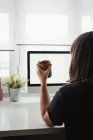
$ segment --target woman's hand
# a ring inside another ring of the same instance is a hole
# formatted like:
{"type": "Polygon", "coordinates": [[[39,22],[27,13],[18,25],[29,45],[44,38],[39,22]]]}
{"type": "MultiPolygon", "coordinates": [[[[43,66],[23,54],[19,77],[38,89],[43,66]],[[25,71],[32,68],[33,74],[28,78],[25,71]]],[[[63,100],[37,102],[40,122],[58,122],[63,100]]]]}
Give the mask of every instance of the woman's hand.
{"type": "Polygon", "coordinates": [[[51,64],[50,63],[47,69],[48,70],[42,70],[39,66],[39,62],[37,65],[37,74],[41,82],[41,84],[48,82],[47,81],[48,76],[51,68],[51,64]]]}

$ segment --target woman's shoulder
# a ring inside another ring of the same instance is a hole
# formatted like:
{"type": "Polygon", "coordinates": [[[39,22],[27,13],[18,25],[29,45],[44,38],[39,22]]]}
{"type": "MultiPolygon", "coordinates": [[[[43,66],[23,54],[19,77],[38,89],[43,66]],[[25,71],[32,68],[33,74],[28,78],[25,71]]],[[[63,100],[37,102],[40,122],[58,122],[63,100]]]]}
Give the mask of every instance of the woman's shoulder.
{"type": "Polygon", "coordinates": [[[82,90],[82,83],[80,82],[75,82],[73,83],[67,83],[61,87],[59,89],[56,93],[54,97],[55,100],[59,100],[60,101],[65,100],[63,101],[67,100],[68,102],[68,99],[72,98],[73,95],[76,96],[81,87],[82,90]],[[76,93],[76,94],[75,95],[75,93],[76,93]]]}
{"type": "Polygon", "coordinates": [[[78,81],[78,82],[71,83],[67,83],[60,88],[60,90],[63,94],[63,92],[67,92],[68,94],[68,92],[76,90],[82,86],[82,82],[78,81]]]}

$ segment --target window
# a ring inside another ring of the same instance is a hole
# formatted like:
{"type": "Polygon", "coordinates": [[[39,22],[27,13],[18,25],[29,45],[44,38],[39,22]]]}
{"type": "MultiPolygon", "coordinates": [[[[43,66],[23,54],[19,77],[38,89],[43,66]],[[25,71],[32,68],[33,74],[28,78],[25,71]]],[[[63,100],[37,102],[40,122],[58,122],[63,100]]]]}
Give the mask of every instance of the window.
{"type": "Polygon", "coordinates": [[[36,65],[39,61],[46,60],[50,60],[50,61],[52,64],[52,69],[51,67],[52,75],[49,79],[48,77],[47,83],[48,81],[48,85],[52,86],[61,85],[65,84],[66,82],[69,78],[69,69],[71,57],[71,55],[69,51],[63,51],[65,52],[61,51],[28,51],[27,56],[28,60],[27,58],[28,66],[28,77],[29,81],[28,82],[28,86],[35,86],[40,85],[40,81],[38,77],[37,76],[36,69],[36,65]]]}
{"type": "Polygon", "coordinates": [[[26,38],[27,42],[33,43],[36,44],[61,44],[62,42],[63,39],[65,43],[68,37],[68,16],[66,15],[35,15],[27,14],[26,17],[26,38]]]}
{"type": "Polygon", "coordinates": [[[4,77],[9,76],[9,51],[0,51],[0,77],[4,77]]]}
{"type": "Polygon", "coordinates": [[[89,15],[90,16],[82,16],[82,32],[90,31],[93,30],[93,17],[89,15]]]}
{"type": "MultiPolygon", "coordinates": [[[[56,45],[51,45],[53,46],[49,45],[43,45],[39,44],[41,45],[23,45],[25,46],[21,45],[18,45],[20,53],[19,56],[20,54],[19,59],[20,63],[19,64],[19,75],[24,76],[26,79],[27,77],[27,72],[28,74],[27,69],[27,62],[28,64],[27,59],[27,52],[30,51],[41,51],[39,52],[44,51],[46,52],[47,51],[51,52],[52,51],[56,51],[54,52],[58,51],[61,52],[59,51],[65,52],[69,52],[70,50],[70,46],[62,46],[58,45],[60,46],[56,45]]],[[[70,57],[67,57],[69,56],[65,54],[60,61],[64,62],[63,61],[63,59],[67,61],[66,62],[67,65],[65,65],[66,70],[68,69],[70,61],[70,57]]],[[[37,63],[38,58],[35,59],[37,59],[37,61],[35,61],[34,64],[37,63]]],[[[36,57],[35,55],[33,56],[36,57]]],[[[68,71],[64,71],[66,72],[68,71]]]]}
{"type": "Polygon", "coordinates": [[[5,47],[9,45],[9,15],[6,13],[0,13],[0,49],[3,49],[3,51],[5,47]]]}
{"type": "Polygon", "coordinates": [[[8,13],[0,13],[0,77],[4,77],[9,75],[9,52],[7,51],[3,51],[1,50],[6,50],[8,48],[9,44],[9,17],[8,13]]]}
{"type": "Polygon", "coordinates": [[[15,5],[15,0],[0,0],[0,77],[4,77],[9,76],[10,71],[13,70],[12,66],[13,66],[12,62],[14,55],[12,55],[11,51],[15,50],[14,49],[14,20],[15,16],[14,18],[15,14],[14,16],[15,7],[14,9],[15,5]]]}

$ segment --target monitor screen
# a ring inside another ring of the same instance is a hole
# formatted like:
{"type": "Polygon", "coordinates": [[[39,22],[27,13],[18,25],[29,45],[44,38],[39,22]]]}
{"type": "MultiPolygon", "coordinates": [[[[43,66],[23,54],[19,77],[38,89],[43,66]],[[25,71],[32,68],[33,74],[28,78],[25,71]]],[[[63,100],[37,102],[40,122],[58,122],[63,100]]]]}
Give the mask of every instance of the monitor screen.
{"type": "Polygon", "coordinates": [[[35,51],[28,51],[27,54],[27,61],[28,67],[27,71],[28,79],[28,86],[36,86],[40,85],[40,81],[38,76],[37,75],[37,69],[36,65],[39,61],[48,60],[51,62],[52,66],[51,68],[52,72],[52,76],[49,78],[48,78],[47,82],[49,86],[58,85],[62,85],[66,83],[66,82],[69,78],[69,68],[71,59],[71,55],[70,52],[64,51],[66,52],[60,51],[41,51],[43,52],[35,51]]]}

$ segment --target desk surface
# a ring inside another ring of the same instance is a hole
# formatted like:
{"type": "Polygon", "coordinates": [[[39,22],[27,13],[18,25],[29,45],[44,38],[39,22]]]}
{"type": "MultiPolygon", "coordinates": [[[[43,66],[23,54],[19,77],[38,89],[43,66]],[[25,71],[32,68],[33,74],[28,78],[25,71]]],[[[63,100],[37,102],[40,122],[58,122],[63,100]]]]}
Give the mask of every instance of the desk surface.
{"type": "Polygon", "coordinates": [[[55,127],[51,128],[47,127],[45,123],[43,121],[41,117],[39,103],[39,97],[21,97],[20,101],[16,102],[12,102],[8,99],[10,98],[4,98],[3,101],[0,101],[0,137],[11,136],[29,135],[44,134],[57,133],[61,133],[64,128],[63,126],[61,127],[55,127]]]}

